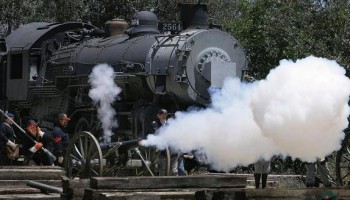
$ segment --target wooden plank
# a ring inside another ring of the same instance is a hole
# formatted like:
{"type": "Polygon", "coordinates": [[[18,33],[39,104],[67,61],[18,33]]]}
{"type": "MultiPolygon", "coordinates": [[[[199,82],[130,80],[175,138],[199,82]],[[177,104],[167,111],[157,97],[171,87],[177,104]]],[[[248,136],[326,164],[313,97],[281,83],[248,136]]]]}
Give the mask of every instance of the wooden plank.
{"type": "Polygon", "coordinates": [[[90,183],[90,187],[94,189],[142,189],[171,188],[244,188],[246,185],[246,177],[220,176],[160,176],[156,177],[97,177],[91,178],[90,183]]]}
{"type": "Polygon", "coordinates": [[[34,188],[24,187],[16,187],[12,186],[10,187],[1,187],[0,190],[0,195],[9,194],[31,194],[40,193],[40,190],[34,188]]]}
{"type": "Polygon", "coordinates": [[[118,199],[123,200],[121,199],[129,200],[150,199],[148,200],[165,199],[194,199],[195,195],[195,192],[179,191],[175,191],[173,192],[136,192],[128,193],[124,192],[114,193],[104,193],[100,194],[98,199],[101,200],[105,200],[118,199]]]}
{"type": "Polygon", "coordinates": [[[126,199],[124,200],[137,199],[168,199],[194,199],[195,195],[195,191],[171,191],[153,192],[141,191],[135,192],[137,191],[121,192],[105,191],[103,192],[95,190],[92,192],[89,197],[85,196],[84,200],[99,200],[120,199],[126,199]]]}
{"type": "Polygon", "coordinates": [[[290,199],[294,200],[299,199],[305,200],[316,199],[322,199],[322,193],[331,191],[336,195],[338,199],[350,199],[350,190],[347,188],[335,188],[329,189],[325,188],[303,189],[257,189],[228,188],[226,189],[204,189],[200,188],[194,189],[156,189],[155,191],[136,189],[128,191],[102,189],[104,190],[88,189],[85,190],[85,200],[93,200],[98,199],[102,200],[111,199],[120,199],[124,200],[129,199],[137,199],[142,197],[146,199],[214,199],[247,200],[254,200],[258,199],[261,200],[290,199]]]}
{"type": "Polygon", "coordinates": [[[34,166],[24,165],[22,166],[0,166],[0,169],[45,169],[43,170],[47,169],[50,169],[63,170],[62,167],[56,166],[34,166]]]}
{"type": "Polygon", "coordinates": [[[50,180],[54,179],[59,180],[64,173],[62,170],[58,169],[24,169],[19,168],[15,169],[0,169],[0,180],[50,180]]]}
{"type": "Polygon", "coordinates": [[[331,192],[336,195],[339,199],[350,199],[350,192],[349,188],[312,188],[308,189],[264,189],[266,190],[261,189],[255,190],[257,189],[249,189],[245,190],[245,194],[247,199],[264,198],[268,199],[277,198],[281,198],[290,199],[294,198],[305,199],[305,200],[310,199],[322,199],[322,193],[325,192],[331,192]]]}
{"type": "Polygon", "coordinates": [[[220,189],[216,190],[200,190],[195,193],[195,199],[201,200],[204,199],[220,199],[239,200],[245,200],[245,194],[244,190],[240,189],[225,189],[223,190],[220,189]]]}
{"type": "Polygon", "coordinates": [[[8,199],[25,200],[58,200],[60,199],[60,195],[58,194],[24,194],[11,194],[7,195],[0,195],[0,199],[4,199],[8,200],[8,199]]]}
{"type": "MultiPolygon", "coordinates": [[[[28,180],[0,180],[0,187],[9,186],[9,185],[13,186],[11,185],[20,186],[25,186],[28,180]]],[[[54,186],[62,186],[62,184],[60,180],[36,180],[36,181],[46,184],[54,186]]]]}
{"type": "Polygon", "coordinates": [[[244,192],[245,190],[241,188],[228,188],[224,189],[214,188],[192,188],[184,189],[180,188],[176,189],[137,189],[127,190],[105,189],[90,189],[85,190],[84,200],[107,199],[126,199],[126,197],[130,197],[130,198],[134,195],[138,197],[142,194],[155,196],[162,199],[223,199],[219,197],[225,197],[224,199],[235,199],[242,200],[245,194],[244,192]]]}

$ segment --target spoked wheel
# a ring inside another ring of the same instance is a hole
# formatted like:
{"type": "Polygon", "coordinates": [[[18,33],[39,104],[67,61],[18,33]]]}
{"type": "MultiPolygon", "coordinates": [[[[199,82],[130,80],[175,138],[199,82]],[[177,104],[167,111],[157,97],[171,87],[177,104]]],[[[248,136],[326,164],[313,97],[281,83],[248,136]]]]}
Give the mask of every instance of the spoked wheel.
{"type": "Polygon", "coordinates": [[[103,164],[102,152],[98,142],[94,136],[90,132],[82,131],[75,134],[68,145],[67,150],[65,162],[65,168],[67,176],[72,178],[76,177],[83,178],[87,178],[97,176],[102,176],[103,164]]]}
{"type": "Polygon", "coordinates": [[[170,158],[170,152],[168,148],[164,150],[158,150],[157,148],[153,147],[142,147],[142,146],[134,150],[139,156],[139,158],[144,160],[143,163],[142,168],[141,168],[136,171],[136,175],[139,176],[166,176],[170,175],[170,167],[171,163],[170,158]]]}
{"type": "Polygon", "coordinates": [[[341,149],[337,152],[336,159],[336,172],[337,182],[341,185],[350,185],[350,130],[348,129],[344,131],[346,135],[345,139],[343,140],[341,149]]]}

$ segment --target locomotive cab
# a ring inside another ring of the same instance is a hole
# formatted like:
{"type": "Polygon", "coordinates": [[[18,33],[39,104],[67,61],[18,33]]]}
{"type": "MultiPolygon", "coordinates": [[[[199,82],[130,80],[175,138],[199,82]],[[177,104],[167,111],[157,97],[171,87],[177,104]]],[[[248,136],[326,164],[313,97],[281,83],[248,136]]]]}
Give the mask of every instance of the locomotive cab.
{"type": "MultiPolygon", "coordinates": [[[[5,99],[10,102],[5,109],[14,110],[15,107],[22,109],[31,109],[31,102],[34,99],[39,99],[43,100],[43,98],[50,95],[54,95],[57,91],[54,85],[56,81],[45,76],[46,67],[47,61],[54,51],[55,51],[67,41],[67,32],[78,29],[86,28],[90,29],[95,28],[90,25],[74,22],[61,24],[55,23],[36,22],[21,26],[5,38],[7,49],[7,53],[5,56],[5,61],[2,61],[2,70],[4,75],[3,79],[7,81],[2,81],[2,91],[5,91],[1,99],[5,99]]],[[[44,114],[40,114],[33,117],[39,118],[43,118],[44,114]]]]}
{"type": "Polygon", "coordinates": [[[4,39],[0,39],[0,108],[4,110],[5,108],[5,104],[6,82],[6,59],[7,49],[6,42],[4,39]]]}

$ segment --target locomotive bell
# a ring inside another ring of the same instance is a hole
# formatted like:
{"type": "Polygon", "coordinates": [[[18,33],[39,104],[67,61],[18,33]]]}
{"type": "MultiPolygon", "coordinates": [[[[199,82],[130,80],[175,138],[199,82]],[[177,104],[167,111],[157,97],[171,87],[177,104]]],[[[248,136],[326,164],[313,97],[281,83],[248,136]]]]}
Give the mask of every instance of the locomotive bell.
{"type": "Polygon", "coordinates": [[[128,27],[128,23],[123,19],[122,19],[116,18],[118,19],[112,19],[111,21],[107,21],[105,24],[105,28],[107,37],[110,36],[121,35],[126,31],[128,27]]]}
{"type": "Polygon", "coordinates": [[[159,33],[158,26],[158,20],[157,16],[153,13],[149,11],[141,11],[136,13],[135,13],[132,19],[131,24],[131,28],[127,30],[128,35],[130,36],[134,36],[142,34],[148,34],[146,33],[154,34],[159,33]]]}

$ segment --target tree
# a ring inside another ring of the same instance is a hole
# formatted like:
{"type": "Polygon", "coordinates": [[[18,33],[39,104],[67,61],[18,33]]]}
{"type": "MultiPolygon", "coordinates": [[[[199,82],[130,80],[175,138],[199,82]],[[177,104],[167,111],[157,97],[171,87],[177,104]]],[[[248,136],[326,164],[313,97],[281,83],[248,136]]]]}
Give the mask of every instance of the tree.
{"type": "MultiPolygon", "coordinates": [[[[350,32],[349,28],[350,6],[348,0],[316,0],[294,1],[270,0],[207,0],[210,22],[216,24],[223,25],[223,29],[231,33],[241,44],[245,49],[252,72],[256,76],[262,78],[283,59],[290,59],[294,60],[311,55],[328,58],[336,60],[350,71],[349,40],[350,32]]],[[[179,20],[177,5],[180,1],[147,0],[73,0],[69,1],[61,0],[1,0],[0,5],[0,37],[4,37],[21,24],[38,21],[55,22],[75,21],[88,22],[99,27],[103,27],[106,21],[119,17],[129,21],[136,11],[144,10],[153,11],[158,17],[160,21],[175,21],[179,20]]]]}
{"type": "Polygon", "coordinates": [[[30,0],[3,0],[1,1],[0,2],[0,17],[1,15],[0,22],[0,38],[5,36],[9,34],[14,29],[15,29],[24,21],[31,15],[32,9],[33,7],[30,0]]]}
{"type": "Polygon", "coordinates": [[[253,73],[261,78],[267,75],[270,69],[277,65],[280,60],[285,59],[297,59],[312,55],[334,59],[347,68],[349,68],[348,47],[349,30],[348,26],[349,8],[347,1],[317,1],[313,0],[303,1],[287,1],[265,0],[256,1],[240,0],[235,4],[238,15],[234,18],[223,20],[224,28],[235,36],[245,48],[248,56],[253,73]]]}

